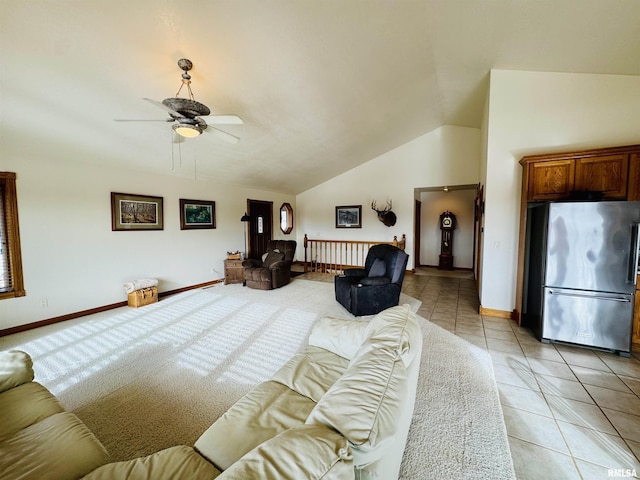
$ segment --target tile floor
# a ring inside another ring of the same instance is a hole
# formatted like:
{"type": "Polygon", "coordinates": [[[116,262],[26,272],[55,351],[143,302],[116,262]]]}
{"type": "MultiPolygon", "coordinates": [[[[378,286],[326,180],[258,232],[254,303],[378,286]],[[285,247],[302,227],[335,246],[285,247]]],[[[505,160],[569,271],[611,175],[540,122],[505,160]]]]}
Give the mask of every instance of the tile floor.
{"type": "MultiPolygon", "coordinates": [[[[521,328],[511,320],[479,315],[478,310],[478,294],[470,273],[454,271],[450,276],[435,269],[420,269],[416,274],[404,276],[403,292],[423,302],[418,314],[487,351],[492,357],[517,478],[523,480],[534,479],[591,480],[638,477],[640,471],[640,355],[636,353],[630,359],[581,348],[540,343],[528,329],[521,328]]],[[[306,274],[303,278],[332,282],[332,277],[321,274],[306,274]]]]}

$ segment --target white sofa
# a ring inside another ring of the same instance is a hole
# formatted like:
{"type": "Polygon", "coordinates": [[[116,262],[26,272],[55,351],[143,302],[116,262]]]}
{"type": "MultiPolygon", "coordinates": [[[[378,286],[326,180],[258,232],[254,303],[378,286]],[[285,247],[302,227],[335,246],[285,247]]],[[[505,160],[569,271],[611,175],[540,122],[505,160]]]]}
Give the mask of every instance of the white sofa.
{"type": "Polygon", "coordinates": [[[209,427],[192,447],[176,446],[145,457],[123,462],[109,463],[108,454],[92,433],[73,414],[65,412],[52,394],[33,381],[33,370],[28,355],[21,352],[5,352],[0,355],[0,478],[111,479],[284,479],[316,478],[328,479],[397,479],[412,416],[422,348],[422,331],[409,305],[386,309],[369,321],[323,318],[314,325],[304,352],[294,356],[270,380],[255,387],[209,427]]]}

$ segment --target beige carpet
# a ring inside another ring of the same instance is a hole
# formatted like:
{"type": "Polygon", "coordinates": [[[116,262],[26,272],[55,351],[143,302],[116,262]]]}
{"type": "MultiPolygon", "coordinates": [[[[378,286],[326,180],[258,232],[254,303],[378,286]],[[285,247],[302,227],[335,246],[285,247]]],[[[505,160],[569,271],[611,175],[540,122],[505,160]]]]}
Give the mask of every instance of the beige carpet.
{"type": "MultiPolygon", "coordinates": [[[[105,445],[114,460],[128,459],[179,444],[192,445],[201,433],[239,398],[257,384],[267,379],[295,353],[304,347],[311,325],[322,316],[350,317],[349,313],[334,301],[333,284],[294,279],[288,286],[272,291],[253,290],[239,285],[221,285],[169,297],[156,304],[138,309],[124,308],[0,339],[0,349],[19,348],[29,352],[34,359],[37,380],[58,396],[65,408],[76,413],[105,445]]],[[[488,354],[421,318],[426,335],[416,410],[402,472],[405,479],[450,478],[514,478],[497,390],[488,354]]],[[[409,303],[416,312],[421,302],[402,294],[401,303],[409,303]]]]}

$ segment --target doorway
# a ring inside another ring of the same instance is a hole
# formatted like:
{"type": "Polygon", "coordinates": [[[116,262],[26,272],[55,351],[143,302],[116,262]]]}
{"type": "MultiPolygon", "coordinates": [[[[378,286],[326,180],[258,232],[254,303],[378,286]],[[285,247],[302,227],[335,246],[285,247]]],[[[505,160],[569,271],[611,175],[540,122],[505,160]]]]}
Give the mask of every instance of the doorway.
{"type": "Polygon", "coordinates": [[[260,259],[267,250],[268,243],[272,238],[273,216],[273,202],[247,199],[247,210],[250,218],[249,223],[249,230],[248,257],[254,259],[260,259]]]}
{"type": "Polygon", "coordinates": [[[454,268],[472,273],[475,269],[475,265],[477,240],[475,236],[476,227],[475,216],[478,184],[454,185],[435,187],[415,188],[414,193],[414,266],[418,268],[433,267],[437,268],[440,264],[439,257],[441,252],[442,234],[439,223],[440,215],[445,211],[449,211],[456,215],[456,225],[452,248],[454,268]]]}
{"type": "Polygon", "coordinates": [[[475,211],[474,215],[475,219],[474,234],[474,272],[476,283],[476,287],[479,293],[480,291],[480,280],[481,258],[481,253],[483,234],[484,206],[484,188],[480,183],[478,186],[476,197],[474,204],[475,211]]]}
{"type": "Polygon", "coordinates": [[[414,230],[415,234],[414,243],[414,271],[421,266],[420,256],[421,242],[421,227],[422,203],[419,199],[415,199],[414,212],[414,230]]]}

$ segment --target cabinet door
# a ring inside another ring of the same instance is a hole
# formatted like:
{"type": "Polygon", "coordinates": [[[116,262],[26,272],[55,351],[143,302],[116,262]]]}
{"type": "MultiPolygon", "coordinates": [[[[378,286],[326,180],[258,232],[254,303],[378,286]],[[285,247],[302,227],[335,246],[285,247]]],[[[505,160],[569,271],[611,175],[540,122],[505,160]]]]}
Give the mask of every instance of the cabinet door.
{"type": "Polygon", "coordinates": [[[602,192],[604,198],[625,200],[627,192],[627,183],[629,160],[629,156],[625,154],[619,154],[609,156],[577,159],[575,169],[575,190],[579,191],[602,192]]]}
{"type": "Polygon", "coordinates": [[[632,154],[630,158],[629,174],[627,196],[627,200],[632,201],[640,201],[640,154],[632,154]]]}
{"type": "Polygon", "coordinates": [[[528,188],[527,197],[528,201],[555,200],[568,197],[571,191],[574,190],[574,183],[575,161],[571,159],[567,160],[562,160],[543,162],[535,162],[528,165],[528,188]]]}

